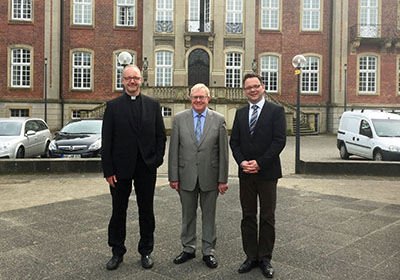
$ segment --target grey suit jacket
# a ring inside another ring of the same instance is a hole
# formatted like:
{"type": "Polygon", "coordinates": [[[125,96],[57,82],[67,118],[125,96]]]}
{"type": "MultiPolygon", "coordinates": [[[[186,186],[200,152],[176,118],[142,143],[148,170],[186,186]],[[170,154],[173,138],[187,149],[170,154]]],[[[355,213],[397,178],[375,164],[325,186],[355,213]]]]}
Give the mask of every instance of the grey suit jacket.
{"type": "Polygon", "coordinates": [[[219,183],[226,183],[228,178],[228,143],[227,134],[224,116],[214,111],[208,109],[199,146],[197,144],[194,129],[192,109],[188,109],[175,115],[170,140],[168,164],[168,175],[171,182],[179,181],[179,188],[183,190],[190,191],[195,190],[197,178],[199,182],[199,186],[202,191],[207,191],[216,190],[219,183]]]}

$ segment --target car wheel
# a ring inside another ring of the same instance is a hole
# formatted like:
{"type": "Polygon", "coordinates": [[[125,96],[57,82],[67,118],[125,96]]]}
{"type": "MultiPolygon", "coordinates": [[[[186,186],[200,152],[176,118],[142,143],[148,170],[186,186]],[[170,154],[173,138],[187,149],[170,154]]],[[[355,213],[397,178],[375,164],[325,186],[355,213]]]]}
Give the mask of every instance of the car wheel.
{"type": "Polygon", "coordinates": [[[349,153],[347,151],[346,147],[344,143],[342,143],[340,147],[340,157],[343,159],[348,159],[349,157],[349,153]]]}
{"type": "Polygon", "coordinates": [[[23,147],[19,147],[16,154],[16,158],[24,158],[24,149],[23,147]]]}
{"type": "Polygon", "coordinates": [[[384,159],[383,160],[383,155],[381,151],[379,150],[375,152],[374,155],[374,160],[377,161],[383,161],[384,159]]]}
{"type": "Polygon", "coordinates": [[[47,142],[46,145],[45,150],[43,155],[40,156],[43,158],[48,158],[50,157],[49,152],[49,146],[50,142],[47,142]]]}

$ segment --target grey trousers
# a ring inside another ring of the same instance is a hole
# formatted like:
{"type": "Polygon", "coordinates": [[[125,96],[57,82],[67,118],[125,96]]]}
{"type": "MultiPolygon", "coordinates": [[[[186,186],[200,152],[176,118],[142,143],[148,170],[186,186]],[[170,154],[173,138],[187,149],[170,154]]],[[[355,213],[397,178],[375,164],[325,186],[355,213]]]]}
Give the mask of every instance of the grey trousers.
{"type": "Polygon", "coordinates": [[[179,192],[182,208],[182,224],[181,241],[184,248],[183,251],[190,253],[194,253],[196,249],[196,223],[198,202],[200,196],[200,204],[202,215],[202,255],[213,255],[215,250],[216,240],[216,226],[215,221],[216,207],[216,203],[218,195],[218,190],[203,192],[197,185],[194,191],[189,191],[179,190],[179,192]]]}

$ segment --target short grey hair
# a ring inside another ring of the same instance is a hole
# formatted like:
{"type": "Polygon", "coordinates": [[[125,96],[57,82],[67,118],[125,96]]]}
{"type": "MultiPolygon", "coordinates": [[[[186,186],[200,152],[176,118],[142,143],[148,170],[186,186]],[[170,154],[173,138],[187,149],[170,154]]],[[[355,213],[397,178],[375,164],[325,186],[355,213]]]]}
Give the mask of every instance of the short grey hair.
{"type": "Polygon", "coordinates": [[[193,91],[197,89],[204,89],[204,90],[209,98],[210,96],[210,91],[208,87],[205,84],[201,83],[197,83],[199,84],[195,84],[191,89],[190,93],[191,95],[193,91]]]}

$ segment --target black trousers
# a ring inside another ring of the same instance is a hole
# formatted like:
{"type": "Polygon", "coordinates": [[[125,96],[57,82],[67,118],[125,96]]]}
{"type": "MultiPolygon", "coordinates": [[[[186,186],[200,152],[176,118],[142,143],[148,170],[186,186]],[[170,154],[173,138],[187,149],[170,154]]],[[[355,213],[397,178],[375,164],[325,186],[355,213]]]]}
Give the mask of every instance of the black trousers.
{"type": "Polygon", "coordinates": [[[275,216],[276,202],[277,180],[266,180],[255,174],[240,178],[240,198],[242,210],[242,215],[241,228],[243,248],[245,253],[249,259],[253,261],[258,260],[271,260],[275,241],[275,216]],[[259,224],[257,223],[258,199],[260,203],[259,224]]]}
{"type": "Polygon", "coordinates": [[[134,171],[132,179],[123,179],[119,179],[114,188],[110,186],[110,190],[112,198],[112,215],[109,223],[108,232],[108,243],[112,250],[113,255],[118,256],[123,256],[126,252],[125,242],[126,236],[126,225],[127,211],[129,199],[132,189],[132,180],[133,178],[139,215],[140,239],[138,245],[138,252],[142,255],[148,255],[153,251],[154,243],[155,220],[153,206],[156,177],[156,168],[151,168],[147,166],[139,154],[136,163],[136,167],[134,171]]]}

